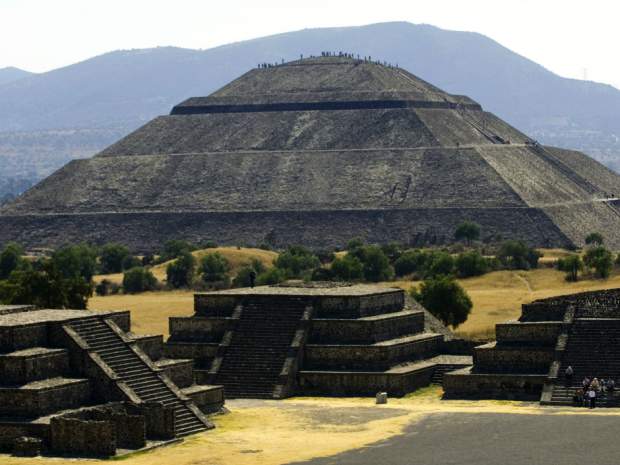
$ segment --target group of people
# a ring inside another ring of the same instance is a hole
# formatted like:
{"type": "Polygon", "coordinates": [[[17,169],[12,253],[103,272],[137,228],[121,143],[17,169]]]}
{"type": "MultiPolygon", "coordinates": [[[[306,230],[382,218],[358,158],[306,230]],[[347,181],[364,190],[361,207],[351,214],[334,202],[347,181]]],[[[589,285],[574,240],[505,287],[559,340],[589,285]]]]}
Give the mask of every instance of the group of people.
{"type": "MultiPolygon", "coordinates": [[[[615,382],[612,378],[606,379],[594,377],[585,377],[581,383],[581,387],[576,390],[573,399],[575,405],[580,406],[588,407],[592,409],[596,407],[597,398],[601,398],[612,399],[615,391],[615,382]]],[[[573,370],[569,365],[565,371],[565,375],[567,386],[572,386],[573,370]]]]}

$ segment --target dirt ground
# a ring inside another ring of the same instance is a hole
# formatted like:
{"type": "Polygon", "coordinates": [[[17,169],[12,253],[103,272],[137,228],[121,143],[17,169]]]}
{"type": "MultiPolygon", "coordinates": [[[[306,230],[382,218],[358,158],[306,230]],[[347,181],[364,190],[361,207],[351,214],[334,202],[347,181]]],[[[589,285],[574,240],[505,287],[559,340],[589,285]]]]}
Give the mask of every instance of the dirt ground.
{"type": "MultiPolygon", "coordinates": [[[[537,403],[441,400],[441,388],[430,387],[402,399],[390,399],[387,405],[376,406],[373,398],[294,398],[283,401],[232,400],[227,403],[230,413],[214,417],[216,429],[189,437],[184,442],[125,457],[119,461],[130,465],[278,465],[326,457],[366,447],[415,430],[420,421],[435,415],[468,414],[554,415],[558,417],[557,423],[561,424],[564,415],[604,416],[620,416],[620,409],[595,410],[541,407],[537,403]]],[[[61,463],[84,464],[96,464],[104,461],[48,458],[19,458],[0,456],[0,462],[4,465],[53,465],[61,463]]],[[[436,438],[442,442],[446,438],[436,438]]]]}

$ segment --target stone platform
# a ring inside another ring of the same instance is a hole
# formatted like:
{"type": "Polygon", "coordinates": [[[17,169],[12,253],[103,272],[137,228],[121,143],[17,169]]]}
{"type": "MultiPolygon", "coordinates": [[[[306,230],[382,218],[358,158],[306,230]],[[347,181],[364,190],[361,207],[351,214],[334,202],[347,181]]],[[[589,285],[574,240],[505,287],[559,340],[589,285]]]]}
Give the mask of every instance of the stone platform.
{"type": "MultiPolygon", "coordinates": [[[[523,305],[521,319],[496,325],[496,342],[479,346],[474,349],[474,367],[451,372],[444,377],[444,390],[447,398],[484,398],[538,400],[547,405],[573,405],[572,397],[584,376],[620,380],[620,349],[617,342],[620,337],[620,289],[580,293],[540,300],[523,305]],[[565,380],[563,374],[569,364],[575,372],[572,380],[565,380]]],[[[599,399],[599,405],[617,405],[617,400],[606,397],[599,399]]]]}
{"type": "Polygon", "coordinates": [[[223,406],[223,390],[220,386],[198,385],[194,382],[193,361],[163,359],[162,336],[136,336],[130,333],[130,312],[92,312],[84,310],[37,309],[23,305],[19,307],[0,307],[0,451],[33,454],[42,453],[99,456],[115,455],[117,451],[138,450],[179,438],[214,427],[204,414],[218,412],[223,406]]]}
{"type": "Polygon", "coordinates": [[[195,316],[170,319],[170,337],[166,343],[165,352],[171,358],[193,358],[196,378],[200,382],[223,385],[228,398],[280,398],[300,394],[327,395],[373,395],[378,391],[386,391],[394,395],[403,395],[433,381],[440,382],[444,372],[471,364],[471,357],[437,357],[444,350],[445,328],[441,334],[424,327],[429,317],[421,306],[405,298],[403,290],[372,285],[353,285],[342,283],[295,283],[195,294],[195,316]]]}

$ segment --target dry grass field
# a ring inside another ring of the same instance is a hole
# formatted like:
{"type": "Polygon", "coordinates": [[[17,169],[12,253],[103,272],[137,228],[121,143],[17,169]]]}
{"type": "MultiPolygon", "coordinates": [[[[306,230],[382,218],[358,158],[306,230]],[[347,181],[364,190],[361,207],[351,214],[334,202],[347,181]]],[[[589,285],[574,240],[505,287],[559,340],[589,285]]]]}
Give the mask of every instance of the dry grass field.
{"type": "MultiPolygon", "coordinates": [[[[521,310],[521,305],[537,299],[585,291],[615,288],[620,288],[620,273],[614,272],[608,280],[590,279],[583,279],[575,283],[567,282],[564,278],[564,274],[552,268],[544,268],[528,271],[497,271],[478,277],[459,280],[460,284],[465,288],[472,300],[474,305],[472,313],[467,321],[456,330],[459,335],[469,338],[492,338],[494,334],[494,325],[499,322],[518,318],[521,310]]],[[[397,281],[382,284],[396,286],[408,290],[414,285],[419,285],[419,282],[405,281],[397,281]]]]}
{"type": "MultiPolygon", "coordinates": [[[[554,261],[571,253],[561,249],[548,249],[543,251],[544,256],[541,260],[541,268],[530,271],[497,271],[478,277],[459,280],[473,300],[474,308],[467,322],[457,329],[458,334],[470,338],[492,338],[494,333],[494,325],[499,322],[517,318],[520,314],[521,305],[536,299],[584,291],[620,287],[620,273],[614,272],[609,280],[583,279],[575,283],[565,281],[563,273],[551,268],[554,261]]],[[[135,295],[117,295],[102,297],[93,297],[88,305],[92,309],[106,310],[115,309],[129,309],[132,313],[134,332],[146,334],[168,334],[168,316],[191,315],[193,306],[193,291],[163,291],[146,293],[135,295]]],[[[196,251],[195,256],[200,257],[206,253],[218,251],[230,261],[233,275],[241,267],[255,258],[261,261],[266,266],[270,266],[278,254],[274,252],[257,249],[238,249],[232,246],[196,251]]],[[[407,290],[420,282],[402,280],[382,283],[389,287],[400,287],[407,290]]],[[[153,267],[154,274],[161,280],[165,278],[166,263],[153,267]]],[[[118,282],[122,281],[122,274],[105,276],[118,282]]],[[[98,276],[97,280],[103,279],[104,276],[98,276]]]]}

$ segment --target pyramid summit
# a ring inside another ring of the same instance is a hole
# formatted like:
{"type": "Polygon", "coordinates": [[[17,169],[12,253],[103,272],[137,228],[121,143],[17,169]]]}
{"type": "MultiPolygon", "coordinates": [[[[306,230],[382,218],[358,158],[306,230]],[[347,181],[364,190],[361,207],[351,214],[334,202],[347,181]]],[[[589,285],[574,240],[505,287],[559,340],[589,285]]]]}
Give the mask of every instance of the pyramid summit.
{"type": "Polygon", "coordinates": [[[0,242],[16,240],[30,246],[54,246],[69,241],[123,241],[138,251],[153,251],[169,238],[184,238],[198,243],[211,239],[223,244],[281,246],[294,243],[317,247],[342,246],[354,236],[373,242],[399,241],[415,245],[450,241],[458,223],[468,219],[481,224],[484,237],[520,238],[535,246],[580,245],[588,232],[601,231],[610,247],[620,247],[620,203],[613,198],[620,193],[620,177],[582,153],[540,145],[465,96],[450,95],[401,68],[346,56],[311,57],[279,65],[259,66],[207,97],[190,98],[89,159],[71,162],[0,210],[0,242]]]}

